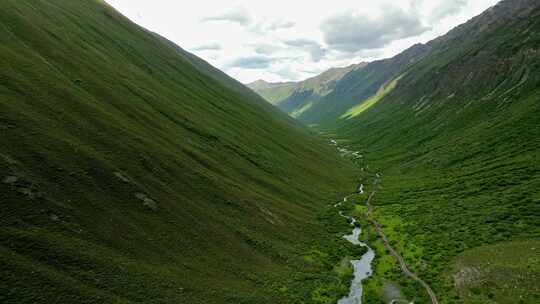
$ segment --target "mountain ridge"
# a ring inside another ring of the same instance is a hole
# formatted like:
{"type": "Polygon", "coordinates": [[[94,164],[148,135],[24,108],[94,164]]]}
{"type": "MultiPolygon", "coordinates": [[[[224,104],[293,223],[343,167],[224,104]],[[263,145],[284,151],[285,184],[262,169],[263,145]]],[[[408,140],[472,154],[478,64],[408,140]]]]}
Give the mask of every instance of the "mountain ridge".
{"type": "Polygon", "coordinates": [[[261,82],[248,84],[249,87],[282,110],[306,124],[316,124],[323,120],[332,121],[340,116],[355,103],[357,99],[364,99],[374,94],[397,73],[426,53],[430,46],[422,44],[416,44],[396,56],[371,62],[364,62],[351,65],[345,68],[331,69],[315,77],[296,83],[288,83],[260,86],[261,82]],[[329,84],[318,80],[327,78],[329,74],[337,73],[338,77],[330,77],[329,84]],[[272,92],[278,90],[284,91],[274,96],[269,95],[268,91],[272,92]],[[318,91],[324,94],[313,94],[318,91]],[[307,84],[308,89],[302,89],[307,84]],[[378,76],[372,77],[372,73],[378,76]]]}
{"type": "Polygon", "coordinates": [[[289,113],[294,117],[299,115],[293,112],[300,113],[302,107],[305,107],[307,103],[316,101],[322,98],[333,90],[337,82],[341,79],[348,73],[354,70],[362,69],[367,63],[359,63],[340,68],[331,68],[316,76],[297,82],[284,82],[272,83],[261,80],[256,81],[246,85],[268,101],[283,110],[289,113]]]}

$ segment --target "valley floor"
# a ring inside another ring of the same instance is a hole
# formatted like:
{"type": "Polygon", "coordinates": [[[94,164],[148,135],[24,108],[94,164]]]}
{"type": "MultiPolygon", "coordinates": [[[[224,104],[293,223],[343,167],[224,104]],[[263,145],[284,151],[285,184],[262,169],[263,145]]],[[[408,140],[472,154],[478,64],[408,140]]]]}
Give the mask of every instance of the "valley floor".
{"type": "MultiPolygon", "coordinates": [[[[518,235],[491,235],[482,240],[482,233],[477,233],[479,239],[472,239],[467,242],[461,242],[466,229],[483,229],[474,225],[457,225],[451,222],[452,217],[441,214],[437,219],[437,223],[430,222],[433,210],[424,204],[425,194],[418,196],[419,207],[414,205],[414,199],[411,195],[416,189],[400,188],[404,184],[395,182],[404,176],[381,175],[375,168],[369,166],[364,156],[358,151],[353,155],[345,148],[340,148],[341,153],[350,155],[362,172],[363,189],[371,195],[367,198],[361,195],[352,196],[349,200],[352,204],[350,213],[358,218],[363,230],[361,238],[375,250],[376,256],[373,265],[373,275],[363,283],[364,287],[363,303],[469,303],[473,304],[488,303],[537,303],[540,298],[540,245],[537,240],[518,235]],[[447,228],[445,232],[440,231],[439,224],[447,228]],[[425,222],[418,222],[419,218],[424,218],[425,222]],[[465,243],[464,247],[458,246],[465,243]]],[[[442,209],[444,213],[451,212],[451,206],[442,209]]],[[[441,212],[440,208],[433,208],[441,212]]]]}
{"type": "MultiPolygon", "coordinates": [[[[372,215],[374,208],[371,202],[375,195],[382,177],[381,173],[376,173],[372,176],[373,180],[370,188],[371,190],[366,200],[361,194],[366,194],[364,190],[365,186],[361,183],[358,191],[344,198],[343,202],[335,205],[339,207],[352,201],[355,204],[356,210],[352,210],[354,214],[358,214],[359,217],[363,219],[364,224],[367,225],[362,227],[369,227],[376,232],[378,239],[384,246],[385,252],[379,252],[381,256],[390,256],[395,259],[401,270],[402,274],[420,284],[428,295],[432,304],[438,304],[437,296],[431,287],[415,273],[411,271],[404,258],[392,246],[381,225],[372,215]],[[350,197],[355,197],[357,201],[353,200],[349,201],[350,197]],[[365,199],[365,205],[361,202],[365,199]]],[[[356,163],[363,158],[358,151],[351,151],[342,147],[337,147],[343,156],[351,157],[356,163]]],[[[396,287],[398,296],[389,298],[388,302],[392,304],[401,301],[409,302],[400,297],[399,287],[396,287]]],[[[353,225],[357,220],[353,217],[345,217],[353,220],[353,225]]],[[[337,146],[337,141],[331,139],[331,143],[337,146]]],[[[357,280],[353,280],[352,284],[358,284],[357,280]]],[[[360,280],[360,285],[363,283],[360,280]]]]}

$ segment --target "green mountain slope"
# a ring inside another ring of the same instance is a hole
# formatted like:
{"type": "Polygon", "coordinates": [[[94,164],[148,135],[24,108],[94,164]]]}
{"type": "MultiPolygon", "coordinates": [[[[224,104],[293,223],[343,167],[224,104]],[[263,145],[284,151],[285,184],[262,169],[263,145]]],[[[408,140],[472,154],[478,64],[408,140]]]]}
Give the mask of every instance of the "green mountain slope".
{"type": "MultiPolygon", "coordinates": [[[[379,220],[395,245],[403,254],[416,273],[430,283],[444,303],[536,303],[540,297],[540,291],[530,286],[540,286],[539,252],[534,245],[540,237],[540,49],[540,1],[526,0],[505,0],[474,19],[428,44],[430,50],[420,60],[393,76],[392,80],[372,95],[360,100],[335,121],[318,121],[324,130],[336,134],[365,156],[363,166],[370,176],[382,171],[383,178],[373,203],[377,208],[373,216],[379,220]],[[515,256],[524,255],[528,259],[502,260],[504,256],[511,256],[512,248],[515,256]],[[487,258],[481,262],[468,257],[480,253],[487,258]],[[497,254],[502,247],[507,253],[497,254]]],[[[382,297],[384,280],[398,281],[404,286],[412,286],[382,258],[376,269],[374,283],[367,290],[366,297],[375,303],[382,297]]],[[[409,298],[418,297],[418,290],[406,287],[409,298]]]]}
{"type": "Polygon", "coordinates": [[[296,83],[292,82],[272,83],[267,82],[263,80],[259,80],[254,82],[246,85],[250,88],[256,92],[266,100],[272,104],[277,105],[285,99],[290,96],[295,89],[296,83]]]}
{"type": "Polygon", "coordinates": [[[304,112],[309,111],[309,109],[315,105],[323,98],[334,90],[341,79],[351,72],[363,69],[367,64],[362,63],[342,68],[336,68],[330,69],[319,75],[300,82],[270,83],[260,80],[246,85],[270,102],[292,116],[297,118],[302,117],[304,112]]]}
{"type": "MultiPolygon", "coordinates": [[[[539,252],[535,250],[540,231],[537,224],[540,220],[540,163],[539,76],[539,0],[505,0],[474,19],[426,45],[418,45],[392,58],[372,63],[341,78],[330,92],[296,116],[301,120],[348,142],[351,150],[361,150],[364,157],[361,163],[368,179],[381,170],[385,175],[374,202],[377,206],[374,215],[417,273],[433,286],[444,302],[489,303],[537,303],[540,291],[532,286],[540,286],[539,252]],[[528,259],[503,260],[502,256],[510,256],[512,252],[528,259]],[[484,258],[472,259],[477,254],[484,258]]],[[[403,279],[395,263],[381,251],[374,278],[367,285],[365,298],[369,302],[378,303],[384,296],[385,281],[400,282],[408,296],[416,302],[426,301],[420,287],[403,279]]],[[[294,110],[284,109],[291,114],[294,110]]]]}
{"type": "Polygon", "coordinates": [[[331,124],[353,106],[359,102],[375,94],[406,68],[424,56],[429,49],[429,46],[418,44],[392,58],[376,61],[368,64],[362,69],[353,71],[344,76],[335,86],[333,90],[308,110],[302,113],[297,119],[307,124],[323,125],[328,123],[331,124]]]}
{"type": "Polygon", "coordinates": [[[261,80],[247,85],[264,98],[284,111],[304,123],[316,125],[325,124],[332,125],[334,121],[347,112],[350,108],[373,95],[413,63],[422,58],[429,50],[431,46],[418,44],[392,58],[366,63],[362,63],[345,68],[332,69],[313,78],[297,83],[292,82],[284,83],[268,83],[261,80]]]}
{"type": "Polygon", "coordinates": [[[162,38],[135,25],[101,1],[63,0],[37,1],[4,0],[0,5],[0,213],[0,303],[298,303],[307,299],[313,303],[336,299],[347,292],[347,277],[339,276],[333,269],[352,248],[338,238],[348,225],[324,212],[340,194],[356,187],[348,164],[340,160],[334,149],[317,139],[297,123],[268,104],[254,93],[201,60],[162,38]]]}

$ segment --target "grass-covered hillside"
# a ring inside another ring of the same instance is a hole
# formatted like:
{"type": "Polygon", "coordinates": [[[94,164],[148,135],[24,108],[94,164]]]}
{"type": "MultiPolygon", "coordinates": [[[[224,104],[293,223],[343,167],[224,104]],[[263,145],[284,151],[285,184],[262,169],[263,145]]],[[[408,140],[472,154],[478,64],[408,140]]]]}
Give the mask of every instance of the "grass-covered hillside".
{"type": "Polygon", "coordinates": [[[301,82],[269,83],[262,81],[257,81],[247,85],[261,96],[291,116],[308,125],[331,125],[352,107],[358,104],[359,100],[364,100],[375,94],[391,81],[396,76],[412,64],[422,58],[431,47],[428,45],[418,44],[393,57],[368,63],[362,63],[344,68],[331,69],[317,76],[301,82]]]}
{"type": "Polygon", "coordinates": [[[334,150],[245,87],[166,40],[135,25],[100,0],[2,0],[0,8],[0,303],[206,303],[327,303],[348,292],[348,274],[337,273],[334,268],[351,249],[339,237],[347,227],[347,223],[335,224],[336,212],[324,213],[341,194],[356,188],[349,165],[341,161],[334,150]]]}
{"type": "MultiPolygon", "coordinates": [[[[540,303],[540,275],[538,242],[540,233],[540,1],[526,0],[505,0],[484,13],[429,44],[431,50],[420,60],[396,75],[373,95],[359,101],[336,121],[321,125],[325,130],[334,132],[364,154],[364,167],[371,174],[382,172],[382,180],[372,203],[376,205],[374,215],[383,225],[391,240],[406,258],[413,269],[433,287],[443,303],[540,303]],[[486,258],[474,258],[479,254],[486,258]]],[[[376,277],[396,280],[400,273],[395,266],[377,268],[376,277]]],[[[367,291],[371,303],[378,303],[382,296],[384,279],[367,291]]]]}
{"type": "Polygon", "coordinates": [[[384,86],[390,82],[406,68],[423,57],[429,49],[429,45],[418,44],[391,58],[371,62],[361,69],[354,70],[346,74],[336,83],[334,88],[326,95],[317,102],[312,104],[302,112],[298,119],[306,124],[313,125],[333,125],[347,110],[375,94],[384,86]]]}
{"type": "Polygon", "coordinates": [[[365,63],[360,63],[341,68],[332,68],[314,77],[298,82],[270,83],[260,80],[246,85],[270,102],[293,117],[303,121],[304,114],[317,104],[328,95],[332,93],[343,78],[354,71],[362,70],[367,64],[365,63]]]}
{"type": "Polygon", "coordinates": [[[285,82],[273,83],[267,82],[263,80],[258,80],[246,85],[270,103],[275,105],[279,105],[284,100],[292,94],[295,89],[296,83],[294,82],[285,82]]]}

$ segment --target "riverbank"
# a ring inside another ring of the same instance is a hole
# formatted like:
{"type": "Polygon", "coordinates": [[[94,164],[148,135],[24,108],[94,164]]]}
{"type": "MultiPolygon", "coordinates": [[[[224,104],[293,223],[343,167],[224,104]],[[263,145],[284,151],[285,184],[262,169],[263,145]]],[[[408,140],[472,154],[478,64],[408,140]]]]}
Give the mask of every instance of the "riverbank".
{"type": "MultiPolygon", "coordinates": [[[[397,264],[402,274],[419,284],[429,297],[430,302],[433,304],[439,303],[436,295],[431,286],[418,276],[415,272],[410,269],[402,255],[392,246],[381,225],[372,215],[374,208],[371,202],[376,194],[382,177],[381,172],[376,172],[370,177],[373,181],[369,195],[365,202],[364,206],[355,206],[355,214],[359,214],[364,220],[364,226],[368,225],[373,230],[378,242],[382,244],[383,250],[379,249],[381,257],[390,257],[394,260],[392,264],[397,264]]],[[[374,250],[365,243],[359,240],[362,230],[360,227],[356,227],[351,234],[344,237],[351,243],[368,247],[371,259],[369,259],[369,272],[366,272],[366,265],[359,265],[365,267],[357,269],[355,263],[363,260],[353,261],[352,265],[354,266],[355,278],[352,283],[349,296],[342,299],[337,304],[360,303],[363,297],[362,293],[363,289],[362,282],[371,276],[373,272],[372,265],[375,254],[374,250]]],[[[369,168],[362,156],[359,151],[351,151],[338,145],[336,140],[331,140],[331,143],[336,146],[344,157],[350,156],[357,165],[360,160],[362,168],[369,168]]],[[[348,219],[353,226],[359,226],[356,218],[351,216],[345,216],[341,210],[340,215],[348,219]]],[[[365,184],[361,183],[356,194],[364,194],[365,184]]],[[[334,207],[338,207],[347,202],[351,195],[344,198],[342,202],[335,205],[334,207]]],[[[402,301],[407,301],[403,299],[393,299],[389,302],[402,301]]],[[[385,282],[385,285],[392,284],[399,286],[391,282],[385,282]]],[[[367,173],[366,169],[362,171],[367,173]]],[[[373,235],[369,239],[373,239],[373,235]]]]}
{"type": "MultiPolygon", "coordinates": [[[[340,216],[345,217],[353,228],[352,233],[343,237],[353,245],[367,248],[367,251],[362,256],[360,260],[352,260],[351,262],[354,277],[351,283],[349,295],[339,300],[337,304],[354,304],[361,303],[363,292],[362,282],[372,275],[372,267],[371,265],[375,256],[375,252],[365,243],[359,240],[362,230],[358,225],[357,219],[351,216],[344,215],[343,211],[339,211],[340,216]]],[[[343,201],[335,205],[336,208],[341,207],[343,203],[347,203],[350,196],[343,198],[343,201]]],[[[358,194],[363,194],[363,185],[361,185],[358,194]]]]}

